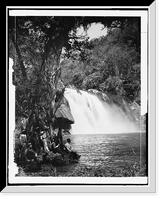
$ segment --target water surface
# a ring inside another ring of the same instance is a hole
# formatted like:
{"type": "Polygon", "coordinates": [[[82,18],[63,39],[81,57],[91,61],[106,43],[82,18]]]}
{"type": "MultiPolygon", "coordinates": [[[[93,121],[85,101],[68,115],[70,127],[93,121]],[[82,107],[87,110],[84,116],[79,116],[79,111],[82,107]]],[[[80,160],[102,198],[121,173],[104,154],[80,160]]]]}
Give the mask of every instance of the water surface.
{"type": "Polygon", "coordinates": [[[74,135],[64,136],[64,142],[69,137],[72,141],[72,146],[81,156],[80,160],[77,164],[73,164],[66,166],[61,167],[57,167],[57,174],[62,176],[62,175],[66,176],[77,167],[80,165],[95,167],[101,166],[106,169],[111,168],[126,168],[132,166],[136,164],[142,166],[146,165],[147,160],[146,145],[146,133],[142,132],[140,133],[135,133],[113,134],[78,134],[74,135]]]}

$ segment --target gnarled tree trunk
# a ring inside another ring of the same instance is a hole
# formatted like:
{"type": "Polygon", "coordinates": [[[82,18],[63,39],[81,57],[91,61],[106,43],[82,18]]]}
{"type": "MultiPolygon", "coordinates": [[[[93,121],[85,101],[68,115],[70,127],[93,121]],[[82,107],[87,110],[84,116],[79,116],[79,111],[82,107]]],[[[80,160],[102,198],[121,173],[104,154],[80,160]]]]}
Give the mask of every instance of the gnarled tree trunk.
{"type": "Polygon", "coordinates": [[[22,74],[26,81],[27,79],[27,75],[25,69],[24,63],[23,62],[23,58],[22,58],[20,50],[15,38],[14,37],[13,33],[12,35],[11,33],[11,38],[16,50],[18,57],[21,70],[22,74]]]}
{"type": "MultiPolygon", "coordinates": [[[[56,91],[59,89],[58,86],[59,79],[61,78],[61,73],[60,58],[62,50],[62,48],[64,44],[64,39],[62,36],[62,34],[59,35],[59,36],[55,38],[51,37],[47,43],[45,47],[46,53],[46,63],[50,63],[52,65],[51,82],[50,80],[51,90],[51,102],[49,102],[51,105],[51,109],[53,109],[55,104],[54,98],[55,98],[56,91]]],[[[62,149],[63,146],[62,135],[62,131],[60,126],[59,129],[57,136],[60,143],[62,149]]],[[[53,122],[51,122],[50,125],[50,134],[52,137],[53,127],[53,122]]],[[[55,115],[55,111],[53,112],[53,115],[55,115]]],[[[55,118],[55,116],[50,116],[53,117],[55,118]]]]}

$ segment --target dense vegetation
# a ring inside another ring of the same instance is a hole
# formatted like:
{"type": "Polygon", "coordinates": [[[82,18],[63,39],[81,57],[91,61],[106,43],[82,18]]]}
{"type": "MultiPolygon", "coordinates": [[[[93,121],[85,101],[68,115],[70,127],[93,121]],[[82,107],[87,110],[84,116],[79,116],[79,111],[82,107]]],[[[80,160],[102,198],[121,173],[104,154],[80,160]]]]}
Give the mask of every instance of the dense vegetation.
{"type": "Polygon", "coordinates": [[[42,104],[47,110],[49,106],[49,102],[53,99],[60,75],[65,85],[72,84],[81,89],[88,89],[93,88],[105,92],[116,94],[121,96],[125,96],[140,103],[140,22],[140,18],[114,18],[96,17],[92,18],[86,17],[57,17],[9,17],[9,56],[14,59],[14,78],[13,82],[16,86],[16,110],[18,115],[25,115],[29,116],[29,110],[33,110],[36,104],[42,104]],[[102,22],[108,30],[108,34],[104,37],[91,40],[83,37],[77,36],[77,28],[81,26],[87,28],[94,22],[102,22]],[[60,57],[62,57],[62,61],[60,65],[60,57]]]}
{"type": "Polygon", "coordinates": [[[62,66],[62,79],[65,84],[71,84],[75,85],[79,89],[96,89],[106,93],[110,93],[124,97],[126,97],[133,101],[140,103],[140,40],[139,19],[135,19],[130,21],[127,20],[125,21],[123,31],[120,27],[112,28],[108,29],[108,34],[102,37],[93,39],[84,43],[82,47],[82,51],[72,51],[68,59],[64,59],[61,64],[62,66]]]}
{"type": "Polygon", "coordinates": [[[14,61],[14,67],[13,82],[16,87],[16,119],[23,117],[29,119],[26,128],[27,136],[33,132],[33,123],[34,115],[44,121],[47,127],[51,127],[51,111],[56,91],[59,87],[70,85],[74,85],[79,89],[96,89],[103,92],[115,94],[122,97],[126,97],[133,101],[140,103],[140,18],[110,17],[46,17],[27,17],[9,17],[9,55],[14,61]],[[77,29],[82,26],[86,30],[92,23],[101,23],[106,27],[108,31],[107,35],[97,39],[97,38],[91,40],[87,37],[77,35],[77,29]]]}

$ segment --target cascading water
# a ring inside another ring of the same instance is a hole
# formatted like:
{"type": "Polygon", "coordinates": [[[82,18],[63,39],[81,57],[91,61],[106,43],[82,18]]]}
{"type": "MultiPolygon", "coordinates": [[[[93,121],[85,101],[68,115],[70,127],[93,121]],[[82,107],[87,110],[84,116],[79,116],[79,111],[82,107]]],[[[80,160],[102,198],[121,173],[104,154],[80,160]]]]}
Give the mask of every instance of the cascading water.
{"type": "Polygon", "coordinates": [[[75,122],[72,126],[71,133],[74,134],[97,134],[116,133],[120,133],[135,132],[139,131],[137,126],[133,123],[135,122],[130,121],[126,113],[116,105],[115,104],[111,105],[99,99],[96,95],[88,93],[89,92],[83,91],[78,91],[74,89],[66,88],[65,92],[65,96],[69,102],[72,114],[75,120],[75,122]]]}

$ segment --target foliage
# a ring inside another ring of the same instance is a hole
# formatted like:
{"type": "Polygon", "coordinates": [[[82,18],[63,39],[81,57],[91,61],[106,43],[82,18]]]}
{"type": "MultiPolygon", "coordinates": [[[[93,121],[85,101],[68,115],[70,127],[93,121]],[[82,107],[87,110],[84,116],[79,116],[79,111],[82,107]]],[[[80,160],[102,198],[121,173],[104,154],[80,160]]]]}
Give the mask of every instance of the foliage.
{"type": "Polygon", "coordinates": [[[106,167],[108,168],[101,166],[94,166],[78,165],[73,172],[71,172],[67,175],[70,177],[137,177],[146,176],[146,165],[145,165],[140,168],[140,166],[139,164],[135,162],[134,164],[130,166],[127,163],[125,167],[116,168],[111,166],[106,167]]]}
{"type": "MultiPolygon", "coordinates": [[[[67,176],[70,177],[142,177],[147,176],[146,171],[146,165],[143,165],[140,169],[140,165],[139,164],[135,162],[133,165],[126,165],[126,167],[120,168],[116,168],[111,166],[107,168],[102,166],[95,166],[77,165],[77,166],[73,171],[69,172],[67,176]]],[[[20,167],[17,176],[53,176],[58,177],[61,175],[57,175],[56,167],[54,165],[50,164],[42,164],[40,170],[36,172],[34,172],[24,169],[20,167]]]]}
{"type": "Polygon", "coordinates": [[[87,55],[83,59],[79,59],[80,55],[76,51],[73,53],[78,55],[77,60],[72,56],[67,60],[62,62],[62,79],[66,81],[66,83],[72,84],[81,89],[96,89],[103,92],[110,93],[124,97],[128,98],[132,101],[137,101],[140,105],[140,19],[138,18],[125,19],[121,25],[115,27],[116,20],[108,30],[108,34],[100,38],[96,38],[88,41],[82,45],[83,52],[87,55]]]}
{"type": "Polygon", "coordinates": [[[79,17],[27,16],[25,17],[9,17],[9,55],[14,61],[14,67],[13,82],[16,87],[16,118],[23,117],[28,118],[27,128],[27,135],[33,124],[33,115],[36,114],[38,116],[43,113],[43,119],[46,125],[50,126],[51,112],[51,107],[54,96],[58,86],[59,79],[61,78],[65,86],[71,84],[75,85],[78,89],[96,89],[100,91],[128,97],[133,101],[139,102],[140,86],[140,18],[100,17],[79,17]],[[93,22],[101,23],[108,28],[108,34],[104,37],[91,40],[87,37],[82,37],[77,35],[77,30],[81,25],[86,30],[93,22]],[[60,59],[62,57],[62,63],[60,59]]]}
{"type": "Polygon", "coordinates": [[[45,104],[47,108],[54,95],[53,91],[57,84],[58,80],[57,76],[61,76],[57,70],[62,48],[64,47],[64,59],[61,64],[62,68],[62,79],[66,85],[70,84],[74,84],[77,88],[86,89],[94,88],[104,92],[105,91],[120,95],[129,97],[132,99],[138,98],[140,87],[140,18],[98,17],[55,17],[47,16],[43,17],[33,16],[29,16],[25,17],[9,17],[9,45],[10,49],[9,54],[14,60],[14,84],[17,86],[16,91],[16,114],[20,115],[29,116],[29,112],[36,104],[45,104]],[[108,27],[108,35],[99,39],[94,39],[90,41],[82,36],[77,36],[77,28],[82,26],[86,29],[94,22],[101,23],[108,27]]]}

